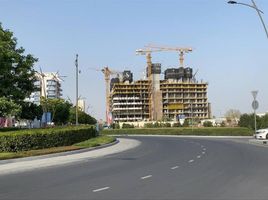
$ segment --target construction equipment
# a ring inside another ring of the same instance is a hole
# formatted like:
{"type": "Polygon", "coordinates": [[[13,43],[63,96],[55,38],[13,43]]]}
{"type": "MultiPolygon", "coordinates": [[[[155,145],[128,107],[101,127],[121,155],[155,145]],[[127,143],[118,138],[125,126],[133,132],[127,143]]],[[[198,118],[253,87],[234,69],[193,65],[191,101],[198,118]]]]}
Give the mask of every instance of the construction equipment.
{"type": "Polygon", "coordinates": [[[155,82],[154,77],[152,73],[153,72],[152,65],[153,67],[151,53],[154,52],[165,51],[161,49],[144,48],[146,49],[140,49],[136,50],[136,54],[139,55],[146,55],[147,65],[147,75],[149,83],[148,91],[149,99],[149,120],[152,121],[156,120],[155,103],[155,98],[156,94],[155,87],[154,88],[155,82]]]}
{"type": "MultiPolygon", "coordinates": [[[[179,59],[180,67],[184,67],[183,60],[184,62],[184,54],[192,51],[192,48],[188,47],[175,47],[163,46],[148,44],[150,45],[146,45],[144,49],[140,49],[136,50],[136,54],[139,55],[146,55],[147,67],[147,75],[149,83],[149,93],[148,91],[149,97],[149,119],[153,121],[158,119],[157,118],[156,103],[156,97],[159,96],[159,91],[156,90],[154,77],[152,73],[153,72],[152,65],[152,58],[151,53],[154,52],[170,51],[174,51],[179,52],[179,59]]],[[[158,101],[162,99],[157,99],[158,101]]]]}
{"type": "Polygon", "coordinates": [[[151,48],[149,49],[160,51],[160,50],[165,51],[175,51],[179,52],[179,59],[180,67],[184,67],[183,63],[184,59],[184,54],[187,53],[192,52],[193,49],[190,47],[176,47],[162,46],[150,44],[145,46],[147,48],[151,48]]]}
{"type": "Polygon", "coordinates": [[[113,75],[117,75],[122,74],[122,72],[110,69],[108,66],[105,67],[101,69],[93,68],[88,68],[92,70],[101,71],[104,75],[105,80],[106,94],[106,120],[108,127],[112,122],[111,114],[110,103],[110,84],[111,76],[113,75]]]}

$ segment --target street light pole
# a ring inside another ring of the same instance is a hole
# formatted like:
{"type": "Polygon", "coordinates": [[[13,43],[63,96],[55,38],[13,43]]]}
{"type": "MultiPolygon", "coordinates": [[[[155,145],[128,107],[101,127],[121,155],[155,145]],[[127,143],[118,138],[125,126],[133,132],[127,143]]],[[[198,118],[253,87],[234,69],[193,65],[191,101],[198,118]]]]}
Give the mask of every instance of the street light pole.
{"type": "Polygon", "coordinates": [[[229,4],[238,4],[242,5],[255,9],[260,19],[266,34],[267,40],[268,38],[268,32],[263,19],[261,15],[261,12],[263,15],[263,11],[262,11],[259,9],[254,1],[255,0],[251,0],[253,5],[248,4],[244,3],[242,3],[234,1],[228,1],[229,4]]]}
{"type": "Polygon", "coordinates": [[[78,54],[76,54],[75,67],[76,65],[76,127],[78,124],[78,54]]]}

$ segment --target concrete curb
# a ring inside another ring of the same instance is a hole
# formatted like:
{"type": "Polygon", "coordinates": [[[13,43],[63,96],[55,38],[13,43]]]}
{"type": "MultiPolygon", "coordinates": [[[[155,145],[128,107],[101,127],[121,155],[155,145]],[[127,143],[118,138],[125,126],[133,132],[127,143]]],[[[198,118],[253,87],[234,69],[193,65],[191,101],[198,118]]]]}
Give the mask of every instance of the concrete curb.
{"type": "Polygon", "coordinates": [[[251,139],[254,137],[252,136],[206,136],[190,135],[151,135],[135,134],[128,134],[130,135],[126,134],[124,135],[122,134],[118,135],[111,135],[109,136],[119,137],[123,137],[128,136],[133,137],[131,136],[136,137],[140,137],[138,136],[145,137],[171,137],[188,138],[204,138],[221,139],[251,139]]]}
{"type": "Polygon", "coordinates": [[[249,142],[251,144],[264,147],[268,147],[268,140],[264,140],[250,139],[249,142]]]}
{"type": "Polygon", "coordinates": [[[24,161],[31,161],[43,159],[56,157],[61,156],[65,156],[82,153],[91,151],[104,148],[115,145],[115,144],[119,143],[119,140],[116,139],[114,142],[106,144],[99,146],[87,148],[80,149],[76,150],[72,150],[65,152],[54,153],[45,155],[34,156],[30,157],[21,158],[17,158],[5,160],[0,160],[0,165],[3,164],[14,163],[24,161]]]}

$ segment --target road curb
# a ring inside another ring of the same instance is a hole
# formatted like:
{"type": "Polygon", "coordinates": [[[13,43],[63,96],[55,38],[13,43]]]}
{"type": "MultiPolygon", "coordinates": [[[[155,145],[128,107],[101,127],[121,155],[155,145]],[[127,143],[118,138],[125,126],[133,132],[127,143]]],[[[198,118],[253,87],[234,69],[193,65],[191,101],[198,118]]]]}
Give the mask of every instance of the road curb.
{"type": "Polygon", "coordinates": [[[121,134],[117,135],[111,135],[109,136],[120,137],[126,137],[124,136],[137,137],[141,136],[144,137],[171,137],[188,138],[204,138],[221,139],[250,139],[253,137],[251,136],[210,136],[194,135],[151,135],[135,134],[121,134]]]}
{"type": "Polygon", "coordinates": [[[5,160],[0,160],[0,165],[2,164],[6,164],[19,162],[24,161],[31,161],[43,159],[56,157],[61,156],[65,156],[82,153],[91,151],[108,147],[115,145],[119,143],[119,140],[116,139],[114,142],[98,146],[94,147],[86,148],[75,150],[71,150],[66,152],[62,152],[49,154],[36,156],[21,158],[17,158],[5,160]]]}
{"type": "Polygon", "coordinates": [[[249,142],[251,144],[264,147],[268,147],[268,140],[264,140],[250,139],[249,142]]]}

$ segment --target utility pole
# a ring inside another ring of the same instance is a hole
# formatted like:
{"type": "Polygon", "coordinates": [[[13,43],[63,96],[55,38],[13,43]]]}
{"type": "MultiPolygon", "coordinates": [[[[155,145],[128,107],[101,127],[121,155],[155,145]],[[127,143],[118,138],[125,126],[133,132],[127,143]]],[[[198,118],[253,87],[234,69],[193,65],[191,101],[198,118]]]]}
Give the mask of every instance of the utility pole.
{"type": "Polygon", "coordinates": [[[76,127],[78,124],[78,54],[76,54],[75,67],[76,65],[76,127]]]}

